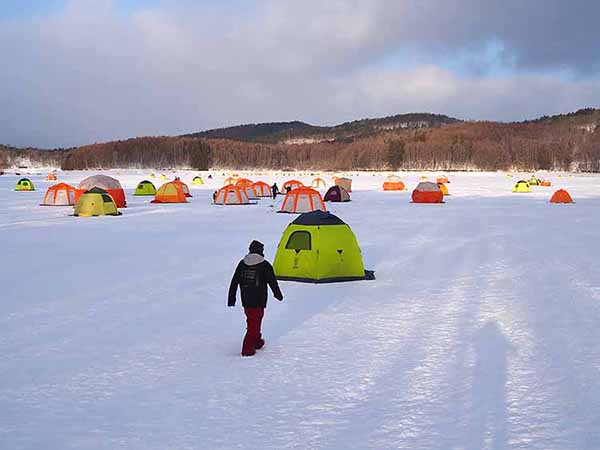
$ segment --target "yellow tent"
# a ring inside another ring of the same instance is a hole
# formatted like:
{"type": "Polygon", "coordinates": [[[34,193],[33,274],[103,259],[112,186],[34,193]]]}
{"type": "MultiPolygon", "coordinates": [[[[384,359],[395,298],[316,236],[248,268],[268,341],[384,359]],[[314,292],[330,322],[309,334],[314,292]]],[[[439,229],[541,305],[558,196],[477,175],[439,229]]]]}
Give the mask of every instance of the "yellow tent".
{"type": "Polygon", "coordinates": [[[75,206],[75,216],[86,217],[109,215],[121,215],[117,208],[113,199],[105,190],[98,188],[93,188],[80,196],[75,206]]]}

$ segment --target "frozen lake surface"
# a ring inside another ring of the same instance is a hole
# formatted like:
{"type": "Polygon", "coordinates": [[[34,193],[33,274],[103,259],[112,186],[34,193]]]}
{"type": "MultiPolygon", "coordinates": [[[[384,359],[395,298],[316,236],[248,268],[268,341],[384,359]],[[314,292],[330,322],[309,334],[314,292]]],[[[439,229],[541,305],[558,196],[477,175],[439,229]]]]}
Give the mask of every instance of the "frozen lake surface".
{"type": "MultiPolygon", "coordinates": [[[[353,228],[361,247],[366,268],[375,270],[377,280],[316,286],[282,281],[285,302],[269,301],[263,328],[267,346],[252,359],[239,356],[245,324],[241,307],[226,308],[227,289],[233,270],[253,238],[266,243],[266,258],[272,261],[283,230],[296,216],[276,213],[280,201],[262,200],[256,206],[226,207],[211,205],[211,193],[222,185],[223,175],[192,189],[193,199],[186,205],[153,205],[148,197],[132,196],[136,183],[150,176],[148,171],[109,171],[126,187],[128,206],[120,217],[74,218],[70,207],[38,207],[49,184],[42,175],[32,176],[37,192],[13,192],[17,176],[0,176],[1,307],[0,316],[0,449],[21,449],[214,449],[501,449],[580,450],[600,447],[600,176],[545,174],[555,185],[551,188],[535,188],[532,194],[511,194],[512,185],[518,180],[499,173],[450,173],[449,196],[443,205],[410,204],[410,193],[381,192],[384,175],[355,174],[352,202],[327,206],[353,228]],[[571,205],[549,205],[550,195],[560,187],[568,189],[577,203],[571,205]]],[[[94,172],[59,173],[59,180],[76,184],[94,172]]],[[[400,174],[410,191],[417,184],[420,173],[400,174]]],[[[282,183],[286,178],[272,174],[253,178],[282,183]]],[[[179,172],[188,184],[196,172],[179,172]]],[[[308,184],[313,177],[299,177],[308,184]]]]}

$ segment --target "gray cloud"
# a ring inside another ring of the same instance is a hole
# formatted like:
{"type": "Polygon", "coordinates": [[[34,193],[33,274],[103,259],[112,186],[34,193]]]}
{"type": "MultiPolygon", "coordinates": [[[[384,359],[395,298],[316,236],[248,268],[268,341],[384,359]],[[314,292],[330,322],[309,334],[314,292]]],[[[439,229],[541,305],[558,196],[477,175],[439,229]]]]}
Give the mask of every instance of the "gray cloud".
{"type": "Polygon", "coordinates": [[[596,75],[600,54],[593,49],[600,33],[591,23],[600,7],[583,1],[526,1],[428,0],[266,1],[243,13],[227,7],[164,6],[125,14],[117,10],[110,0],[73,0],[64,11],[48,17],[0,22],[0,49],[4,67],[0,72],[0,142],[18,145],[66,146],[140,135],[174,134],[245,122],[300,119],[318,123],[332,123],[347,119],[414,111],[440,112],[461,117],[512,120],[576,109],[600,103],[600,81],[596,75]],[[395,63],[397,53],[406,51],[419,56],[412,66],[395,63]],[[458,72],[443,68],[452,60],[460,61],[458,72]],[[492,43],[499,50],[490,56],[485,52],[492,43]],[[492,67],[509,69],[501,75],[492,67]],[[571,78],[558,75],[566,71],[571,78]]]}

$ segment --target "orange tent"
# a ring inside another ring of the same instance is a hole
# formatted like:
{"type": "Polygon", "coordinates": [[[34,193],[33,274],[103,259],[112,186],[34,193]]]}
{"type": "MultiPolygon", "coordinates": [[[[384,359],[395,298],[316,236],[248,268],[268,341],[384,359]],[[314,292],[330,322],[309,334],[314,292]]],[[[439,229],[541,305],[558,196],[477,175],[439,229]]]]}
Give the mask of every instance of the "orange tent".
{"type": "Polygon", "coordinates": [[[187,203],[186,196],[181,185],[184,183],[169,182],[162,185],[158,190],[153,201],[150,203],[187,203]]]}
{"type": "Polygon", "coordinates": [[[255,183],[251,186],[253,187],[257,197],[270,197],[272,196],[272,192],[271,185],[270,187],[267,183],[260,181],[259,181],[255,183]]]}
{"type": "Polygon", "coordinates": [[[255,189],[254,189],[253,185],[246,185],[248,186],[240,187],[239,187],[246,195],[249,199],[255,199],[257,198],[257,194],[255,189]]]}
{"type": "Polygon", "coordinates": [[[551,187],[552,185],[552,183],[548,180],[543,180],[540,182],[540,186],[547,187],[551,187]]]}
{"type": "Polygon", "coordinates": [[[179,184],[183,192],[186,197],[192,197],[191,193],[190,195],[189,187],[178,178],[176,178],[172,183],[179,184]]]}
{"type": "Polygon", "coordinates": [[[552,203],[575,203],[570,195],[566,190],[560,189],[554,193],[550,201],[552,203]]]}
{"type": "Polygon", "coordinates": [[[80,182],[75,193],[75,204],[83,193],[96,187],[106,191],[113,199],[118,209],[126,207],[126,200],[125,193],[119,181],[114,178],[104,175],[95,175],[87,178],[80,182]]]}
{"type": "Polygon", "coordinates": [[[445,184],[449,183],[448,177],[444,175],[441,175],[443,176],[438,177],[436,181],[439,185],[439,183],[445,184]]]}
{"type": "Polygon", "coordinates": [[[242,179],[237,180],[235,184],[237,188],[238,187],[241,188],[245,188],[254,184],[251,180],[244,178],[240,178],[242,179]]]}
{"type": "Polygon", "coordinates": [[[295,180],[289,180],[284,183],[282,188],[284,193],[287,189],[287,187],[290,187],[291,190],[293,190],[304,187],[303,183],[299,181],[295,180]]]}
{"type": "Polygon", "coordinates": [[[316,177],[312,182],[311,187],[317,189],[322,188],[326,188],[326,184],[325,180],[319,177],[316,177]]]}
{"type": "Polygon", "coordinates": [[[46,178],[46,181],[56,181],[57,179],[57,175],[54,173],[49,173],[46,178]]]}
{"type": "Polygon", "coordinates": [[[383,184],[383,190],[386,191],[401,191],[405,190],[405,186],[404,184],[398,176],[392,175],[388,177],[387,177],[383,184]]]}
{"type": "Polygon", "coordinates": [[[224,186],[233,185],[231,184],[235,185],[235,184],[238,180],[239,179],[232,177],[228,177],[230,178],[225,179],[224,184],[224,186]]]}
{"type": "Polygon", "coordinates": [[[285,213],[304,213],[314,211],[316,210],[327,211],[320,193],[312,188],[300,187],[301,188],[294,189],[287,193],[282,205],[280,212],[285,213]]]}
{"type": "Polygon", "coordinates": [[[243,190],[239,188],[234,185],[229,185],[220,189],[217,193],[215,197],[214,203],[222,205],[241,205],[250,204],[249,199],[247,195],[243,190]]]}
{"type": "Polygon", "coordinates": [[[43,206],[71,206],[75,205],[75,194],[76,188],[65,183],[59,183],[48,188],[44,197],[44,201],[40,204],[43,206]]]}
{"type": "Polygon", "coordinates": [[[436,183],[430,182],[421,182],[415,189],[412,194],[412,199],[413,203],[442,203],[444,196],[440,188],[436,183]]]}

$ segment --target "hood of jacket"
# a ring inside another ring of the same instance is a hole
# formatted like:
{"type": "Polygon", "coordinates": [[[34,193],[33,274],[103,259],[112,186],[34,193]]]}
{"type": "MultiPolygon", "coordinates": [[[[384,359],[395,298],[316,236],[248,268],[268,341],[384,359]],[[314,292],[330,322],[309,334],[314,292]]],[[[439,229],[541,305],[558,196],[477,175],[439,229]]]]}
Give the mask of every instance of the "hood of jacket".
{"type": "Polygon", "coordinates": [[[265,260],[264,257],[258,254],[253,253],[249,253],[244,257],[243,261],[246,265],[251,266],[257,265],[261,263],[265,260]]]}

